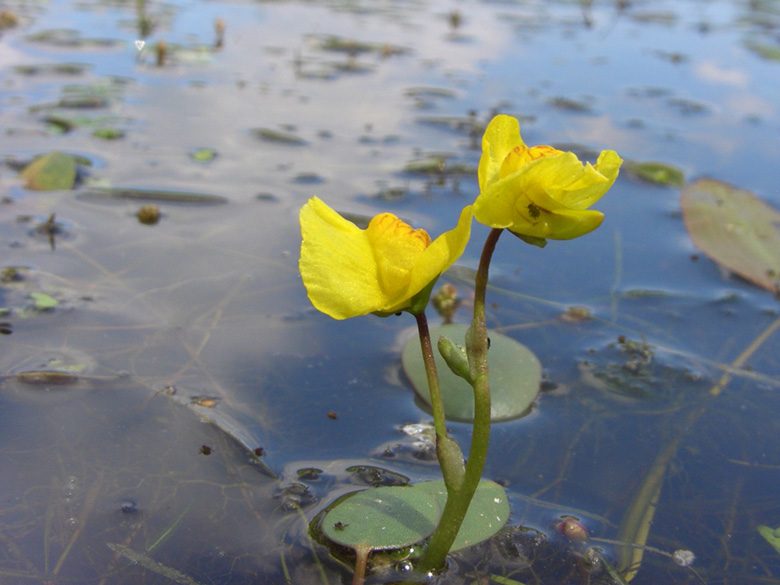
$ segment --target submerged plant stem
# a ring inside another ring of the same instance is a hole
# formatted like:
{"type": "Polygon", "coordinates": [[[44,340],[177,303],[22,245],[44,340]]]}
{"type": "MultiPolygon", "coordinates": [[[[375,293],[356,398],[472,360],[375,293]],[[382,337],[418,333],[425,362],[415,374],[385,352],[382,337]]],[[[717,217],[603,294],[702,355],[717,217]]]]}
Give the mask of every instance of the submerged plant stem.
{"type": "Polygon", "coordinates": [[[780,318],[778,318],[753,340],[743,352],[736,358],[709,392],[709,397],[689,412],[671,440],[656,458],[623,518],[617,539],[632,546],[619,549],[618,571],[630,582],[640,569],[644,551],[668,466],[676,455],[679,446],[689,431],[705,413],[711,404],[723,391],[731,379],[731,370],[742,368],[747,361],[780,326],[780,318]]]}
{"type": "Polygon", "coordinates": [[[445,479],[447,490],[447,499],[440,521],[416,567],[418,571],[427,573],[441,568],[458,533],[481,478],[489,444],[491,415],[491,403],[489,387],[487,354],[488,346],[487,331],[485,321],[485,302],[490,263],[494,249],[503,230],[494,228],[490,233],[483,248],[475,284],[474,316],[472,324],[467,334],[466,343],[475,402],[473,428],[471,445],[463,479],[457,485],[453,485],[445,479]]]}

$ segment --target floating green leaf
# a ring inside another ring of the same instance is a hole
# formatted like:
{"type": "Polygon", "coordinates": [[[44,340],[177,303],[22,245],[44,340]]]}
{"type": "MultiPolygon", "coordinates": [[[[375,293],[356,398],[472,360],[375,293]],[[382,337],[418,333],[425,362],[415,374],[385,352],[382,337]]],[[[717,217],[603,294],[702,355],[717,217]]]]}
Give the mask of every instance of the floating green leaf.
{"type": "Polygon", "coordinates": [[[76,178],[76,163],[70,155],[56,151],[37,158],[22,170],[20,177],[26,181],[25,187],[32,190],[63,190],[72,188],[76,178]]]}
{"type": "Polygon", "coordinates": [[[660,162],[648,162],[626,161],[624,166],[628,173],[648,182],[667,186],[682,187],[685,183],[685,178],[682,170],[674,166],[660,162]]]}
{"type": "Polygon", "coordinates": [[[321,526],[322,532],[328,539],[340,545],[355,549],[367,547],[372,550],[393,549],[403,548],[419,542],[431,534],[436,527],[441,511],[438,499],[430,490],[404,486],[388,486],[357,492],[339,502],[323,517],[321,526]]]}
{"type": "Polygon", "coordinates": [[[768,526],[764,525],[758,525],[757,529],[760,535],[780,554],[780,527],[773,529],[768,526]]]}
{"type": "Polygon", "coordinates": [[[42,311],[50,310],[56,307],[59,303],[56,299],[44,293],[36,292],[32,292],[28,294],[33,300],[35,309],[42,311]]]}
{"type": "Polygon", "coordinates": [[[742,277],[762,287],[774,292],[780,291],[780,212],[765,203],[752,193],[720,181],[704,178],[690,184],[682,191],[681,204],[686,228],[696,246],[712,259],[742,277]]]}
{"type": "Polygon", "coordinates": [[[213,160],[216,156],[216,150],[209,148],[198,148],[190,153],[191,158],[196,161],[203,162],[213,160]]]}
{"type": "MultiPolygon", "coordinates": [[[[490,348],[488,352],[488,364],[490,369],[491,417],[494,421],[508,420],[522,416],[529,408],[538,394],[541,380],[541,366],[535,355],[527,348],[515,340],[495,332],[489,332],[490,348]]],[[[473,421],[474,402],[472,389],[468,382],[452,373],[442,357],[434,350],[446,415],[449,420],[473,421]]],[[[402,366],[419,398],[430,405],[430,398],[419,338],[415,336],[404,347],[402,353],[402,366]]],[[[463,344],[468,326],[464,324],[449,324],[431,329],[432,343],[436,345],[438,338],[443,335],[457,343],[463,344]]]]}
{"type": "Polygon", "coordinates": [[[123,138],[125,136],[125,132],[123,130],[115,128],[99,128],[93,131],[93,136],[101,139],[108,140],[115,140],[123,138]]]}
{"type": "MultiPolygon", "coordinates": [[[[450,550],[452,552],[480,543],[494,536],[509,521],[510,509],[507,496],[503,487],[493,481],[482,479],[478,486],[457,536],[450,550]]],[[[427,491],[437,498],[439,504],[443,510],[447,497],[445,483],[441,480],[415,484],[415,489],[427,491]]]]}
{"type": "Polygon", "coordinates": [[[744,46],[760,57],[767,60],[774,61],[780,61],[780,47],[773,45],[749,40],[744,42],[744,46]]]}

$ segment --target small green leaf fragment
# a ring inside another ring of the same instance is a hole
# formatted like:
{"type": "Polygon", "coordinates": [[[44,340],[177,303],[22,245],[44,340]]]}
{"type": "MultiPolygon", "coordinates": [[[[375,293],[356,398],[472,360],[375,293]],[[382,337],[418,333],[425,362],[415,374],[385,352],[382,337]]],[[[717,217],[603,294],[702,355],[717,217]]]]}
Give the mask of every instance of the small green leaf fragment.
{"type": "Polygon", "coordinates": [[[44,293],[36,292],[32,292],[28,294],[33,300],[35,309],[41,311],[46,311],[54,309],[60,303],[56,299],[44,293]]]}
{"type": "Polygon", "coordinates": [[[108,140],[115,140],[123,138],[125,136],[125,132],[123,130],[114,128],[100,128],[93,131],[93,135],[97,138],[108,140]]]}
{"type": "Polygon", "coordinates": [[[757,529],[760,535],[780,554],[780,527],[773,529],[768,526],[764,525],[758,525],[757,529]]]}
{"type": "Polygon", "coordinates": [[[191,153],[191,158],[196,161],[200,162],[204,162],[212,160],[216,157],[216,150],[209,148],[198,148],[191,153]]]}
{"type": "Polygon", "coordinates": [[[746,41],[744,44],[745,47],[763,59],[773,61],[780,61],[780,47],[773,45],[752,41],[746,41]]]}

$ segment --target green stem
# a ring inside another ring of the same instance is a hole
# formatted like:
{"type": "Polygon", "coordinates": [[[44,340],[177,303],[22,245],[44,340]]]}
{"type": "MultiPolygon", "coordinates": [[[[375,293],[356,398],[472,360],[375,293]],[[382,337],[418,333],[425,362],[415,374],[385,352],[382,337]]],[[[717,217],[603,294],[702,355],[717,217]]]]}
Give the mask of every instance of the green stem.
{"type": "Polygon", "coordinates": [[[489,445],[491,414],[491,405],[488,376],[487,352],[488,348],[487,330],[485,322],[485,301],[490,261],[502,230],[494,228],[490,233],[483,248],[475,283],[474,318],[467,335],[466,342],[475,400],[472,440],[463,478],[459,485],[450,485],[446,480],[448,497],[439,524],[430,539],[427,547],[416,566],[416,571],[428,573],[439,569],[444,565],[445,559],[457,535],[482,475],[489,445]]]}
{"type": "Polygon", "coordinates": [[[447,435],[445,413],[429,330],[426,317],[424,311],[414,315],[417,322],[421,344],[423,359],[426,371],[431,401],[436,439],[436,450],[437,456],[446,486],[460,486],[463,480],[464,470],[464,465],[462,452],[458,443],[447,435]]]}
{"type": "Polygon", "coordinates": [[[414,315],[417,322],[422,351],[423,360],[426,372],[431,400],[431,404],[434,420],[434,424],[437,440],[442,436],[446,437],[446,423],[442,397],[439,382],[426,315],[424,311],[414,315]]]}

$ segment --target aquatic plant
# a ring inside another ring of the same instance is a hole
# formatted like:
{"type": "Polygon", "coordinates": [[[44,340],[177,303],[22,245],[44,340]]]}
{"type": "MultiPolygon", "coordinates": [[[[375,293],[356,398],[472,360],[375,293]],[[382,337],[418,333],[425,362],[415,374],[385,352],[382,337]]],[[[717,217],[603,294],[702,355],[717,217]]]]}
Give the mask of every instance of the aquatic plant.
{"type": "Polygon", "coordinates": [[[371,550],[404,547],[427,540],[413,566],[418,572],[431,573],[441,569],[450,550],[491,538],[508,520],[507,498],[502,486],[482,479],[490,438],[491,406],[488,360],[489,339],[485,320],[485,300],[491,259],[500,236],[506,228],[530,244],[543,247],[548,239],[571,239],[590,233],[602,223],[603,213],[589,209],[615,182],[622,160],[613,150],[602,151],[595,165],[581,163],[575,155],[546,146],[527,147],[520,136],[518,119],[499,114],[490,122],[484,134],[479,169],[480,193],[473,206],[463,208],[457,226],[432,241],[426,231],[412,227],[388,212],[375,216],[363,231],[314,196],[299,212],[303,239],[299,268],[310,299],[317,309],[338,320],[373,313],[383,317],[407,311],[416,318],[434,421],[437,454],[444,482],[388,487],[337,501],[318,520],[322,532],[331,540],[356,551],[355,583],[361,582],[371,550]],[[466,459],[457,441],[447,434],[444,403],[425,311],[436,279],[460,257],[469,238],[472,213],[477,220],[492,228],[486,240],[476,274],[473,319],[461,344],[445,336],[438,337],[438,350],[451,371],[470,385],[473,391],[473,429],[470,450],[466,459]]]}

